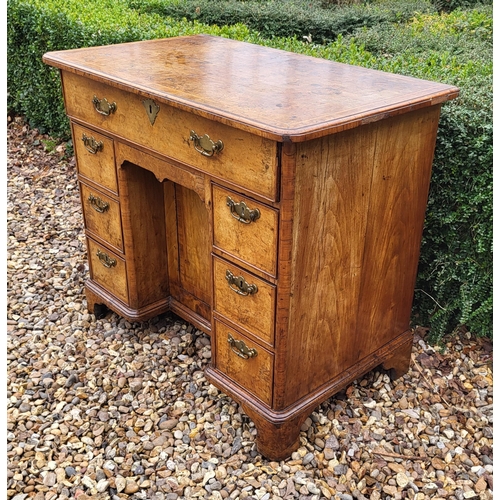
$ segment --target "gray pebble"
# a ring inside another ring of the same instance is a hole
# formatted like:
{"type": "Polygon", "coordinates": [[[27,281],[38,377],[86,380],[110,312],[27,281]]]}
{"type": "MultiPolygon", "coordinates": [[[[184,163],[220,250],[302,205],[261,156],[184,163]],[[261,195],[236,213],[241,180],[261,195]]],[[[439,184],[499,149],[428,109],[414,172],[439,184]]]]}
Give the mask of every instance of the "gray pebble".
{"type": "Polygon", "coordinates": [[[76,472],[75,468],[71,466],[67,466],[66,468],[65,466],[65,472],[67,477],[69,478],[73,477],[76,473],[76,472]]]}

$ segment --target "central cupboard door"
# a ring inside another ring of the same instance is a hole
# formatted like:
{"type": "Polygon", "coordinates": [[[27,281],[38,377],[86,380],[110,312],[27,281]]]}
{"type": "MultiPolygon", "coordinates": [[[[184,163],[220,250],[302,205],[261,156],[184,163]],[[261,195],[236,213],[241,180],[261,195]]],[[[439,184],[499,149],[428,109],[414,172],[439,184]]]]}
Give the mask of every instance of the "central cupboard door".
{"type": "Polygon", "coordinates": [[[211,242],[209,228],[209,215],[204,203],[195,192],[171,181],[164,181],[165,216],[166,220],[168,261],[170,288],[170,294],[173,300],[179,303],[175,305],[186,308],[202,318],[210,330],[211,307],[211,265],[210,258],[211,242]]]}

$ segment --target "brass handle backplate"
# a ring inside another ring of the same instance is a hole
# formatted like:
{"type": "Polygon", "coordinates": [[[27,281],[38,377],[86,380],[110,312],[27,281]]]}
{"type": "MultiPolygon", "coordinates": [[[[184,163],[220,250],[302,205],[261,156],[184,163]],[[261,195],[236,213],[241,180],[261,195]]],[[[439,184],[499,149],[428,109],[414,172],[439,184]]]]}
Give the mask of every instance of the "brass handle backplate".
{"type": "Polygon", "coordinates": [[[116,111],[117,107],[116,101],[111,103],[105,98],[99,99],[95,94],[92,100],[95,110],[99,113],[103,115],[108,116],[116,111]]]}
{"type": "Polygon", "coordinates": [[[102,141],[98,141],[92,136],[87,136],[84,132],[82,135],[82,140],[85,146],[85,147],[90,153],[95,154],[98,152],[103,150],[103,143],[102,141]]]}
{"type": "Polygon", "coordinates": [[[260,218],[260,212],[257,208],[255,209],[251,209],[242,201],[238,203],[233,200],[228,196],[226,199],[226,203],[230,210],[232,216],[240,222],[247,224],[255,221],[260,218]]]}
{"type": "Polygon", "coordinates": [[[231,350],[235,353],[241,358],[246,359],[252,358],[257,356],[257,350],[254,348],[248,348],[243,340],[237,340],[233,338],[231,334],[228,334],[228,342],[231,346],[231,350]]]}
{"type": "Polygon", "coordinates": [[[99,250],[98,249],[96,254],[103,266],[109,268],[116,266],[117,262],[116,259],[111,258],[108,254],[99,250]]]}
{"type": "Polygon", "coordinates": [[[102,213],[106,212],[109,208],[109,203],[104,201],[99,197],[97,197],[92,194],[90,194],[88,198],[88,200],[93,208],[97,211],[97,212],[102,213]]]}
{"type": "Polygon", "coordinates": [[[190,133],[189,140],[193,141],[195,150],[201,154],[205,156],[210,157],[219,152],[223,150],[224,146],[221,140],[215,142],[206,134],[201,137],[197,135],[195,131],[192,130],[190,133]]]}
{"type": "Polygon", "coordinates": [[[246,296],[254,294],[258,292],[258,287],[254,284],[248,284],[246,280],[241,276],[235,276],[230,270],[226,270],[226,279],[228,282],[231,289],[232,290],[240,295],[246,296]]]}

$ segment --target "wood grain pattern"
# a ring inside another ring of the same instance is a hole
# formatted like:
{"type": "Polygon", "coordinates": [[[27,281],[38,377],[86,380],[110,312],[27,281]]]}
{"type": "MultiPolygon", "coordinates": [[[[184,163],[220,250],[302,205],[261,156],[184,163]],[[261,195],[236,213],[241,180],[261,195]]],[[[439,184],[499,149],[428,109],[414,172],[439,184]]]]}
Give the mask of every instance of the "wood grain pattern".
{"type": "Polygon", "coordinates": [[[179,185],[175,185],[175,192],[178,235],[179,269],[179,278],[181,287],[199,299],[207,304],[211,304],[211,272],[210,237],[208,221],[208,213],[205,206],[194,192],[184,188],[179,185]]]}
{"type": "Polygon", "coordinates": [[[394,335],[409,328],[409,323],[428,193],[440,108],[436,107],[408,114],[396,120],[384,122],[385,126],[378,129],[378,155],[373,164],[372,185],[370,203],[370,222],[365,237],[365,246],[361,292],[358,311],[358,338],[363,338],[365,352],[370,352],[382,343],[390,341],[394,335]],[[367,336],[362,332],[377,332],[377,336],[367,336]]]}
{"type": "Polygon", "coordinates": [[[280,198],[278,262],[278,270],[279,280],[277,288],[277,300],[275,330],[275,376],[274,409],[281,410],[286,406],[285,399],[285,387],[287,383],[287,349],[291,349],[288,342],[291,296],[292,264],[294,235],[294,217],[297,157],[297,144],[290,142],[285,142],[281,149],[281,187],[280,198]]]}
{"type": "Polygon", "coordinates": [[[428,186],[439,106],[436,106],[301,145],[297,148],[296,193],[290,314],[285,359],[285,378],[287,382],[283,404],[287,405],[315,389],[322,382],[334,377],[408,329],[412,296],[427,193],[423,186],[428,186]],[[293,367],[300,361],[305,376],[292,378],[293,367]],[[301,345],[300,354],[291,349],[290,345],[301,345]]]}
{"type": "Polygon", "coordinates": [[[99,191],[92,188],[83,183],[80,183],[80,189],[85,227],[88,232],[95,238],[100,238],[119,251],[123,252],[123,245],[121,221],[120,208],[119,203],[99,191]],[[95,210],[96,204],[90,200],[97,198],[102,203],[107,204],[107,208],[102,212],[95,210]]]}
{"type": "Polygon", "coordinates": [[[73,134],[73,142],[79,175],[94,182],[116,194],[118,190],[116,174],[113,141],[109,138],[93,130],[73,124],[72,128],[73,134]],[[103,144],[102,150],[95,154],[91,153],[86,149],[82,139],[83,134],[89,137],[93,137],[97,141],[103,144]]]}
{"type": "Polygon", "coordinates": [[[125,162],[117,169],[120,192],[120,200],[125,253],[127,265],[130,307],[138,309],[168,297],[169,283],[168,279],[164,215],[163,188],[152,173],[132,163],[125,162]]]}
{"type": "Polygon", "coordinates": [[[356,314],[354,313],[358,298],[363,254],[363,239],[366,228],[371,177],[371,160],[375,151],[375,142],[370,139],[370,127],[362,127],[353,132],[346,132],[297,146],[296,193],[293,221],[292,268],[290,311],[285,362],[287,369],[285,378],[289,381],[283,395],[285,406],[313,390],[324,381],[353,364],[351,339],[356,330],[356,314]],[[300,361],[305,373],[303,377],[289,380],[291,366],[300,361]],[[291,350],[289,345],[301,345],[300,350],[291,350]]]}
{"type": "Polygon", "coordinates": [[[219,321],[215,321],[216,351],[216,365],[217,369],[224,373],[247,391],[254,395],[270,407],[272,402],[273,372],[273,354],[251,340],[241,333],[231,328],[219,321]],[[233,351],[228,341],[228,335],[239,341],[243,341],[248,348],[256,350],[257,356],[245,360],[233,351]]]}
{"type": "Polygon", "coordinates": [[[276,277],[278,226],[278,212],[262,204],[233,192],[214,185],[212,198],[213,204],[213,242],[214,246],[247,265],[258,268],[276,277]],[[254,222],[246,223],[241,222],[232,215],[227,203],[228,196],[236,203],[244,202],[251,210],[259,209],[260,217],[254,222]]]}
{"type": "Polygon", "coordinates": [[[125,303],[128,303],[128,295],[127,272],[125,261],[123,257],[113,252],[89,238],[87,238],[87,245],[91,279],[95,280],[99,285],[106,289],[125,303]],[[115,263],[114,267],[105,267],[98,256],[98,252],[105,254],[111,259],[114,259],[115,263]]]}
{"type": "Polygon", "coordinates": [[[82,120],[128,141],[196,168],[213,176],[240,184],[272,200],[276,199],[277,191],[277,158],[275,142],[206,119],[165,104],[161,108],[152,126],[142,103],[144,97],[128,93],[112,86],[90,80],[71,73],[63,73],[63,84],[66,97],[66,109],[69,116],[82,120]],[[189,139],[192,129],[200,136],[207,135],[215,142],[221,139],[225,147],[221,152],[209,157],[200,154],[189,139]],[[105,97],[109,102],[116,102],[117,108],[115,112],[108,116],[101,115],[94,109],[92,101],[95,94],[101,99],[105,97]]]}
{"type": "Polygon", "coordinates": [[[211,306],[212,298],[210,245],[209,216],[205,206],[195,192],[169,181],[163,182],[164,196],[166,237],[168,261],[169,293],[175,301],[174,310],[184,318],[187,311],[191,311],[195,316],[193,323],[203,323],[202,331],[210,334],[211,306]]]}
{"type": "Polygon", "coordinates": [[[274,345],[274,329],[275,287],[263,280],[224,260],[213,257],[214,303],[214,310],[236,324],[246,333],[261,339],[270,345],[274,345]],[[256,294],[244,296],[240,295],[229,287],[226,277],[226,270],[230,271],[236,276],[242,276],[248,283],[257,285],[258,289],[256,294]]]}
{"type": "Polygon", "coordinates": [[[446,101],[459,93],[456,87],[339,63],[242,42],[204,35],[190,36],[47,53],[43,59],[48,64],[101,81],[109,82],[118,88],[134,93],[139,93],[196,113],[209,119],[276,140],[282,141],[287,137],[294,141],[308,140],[413,110],[446,101]]]}
{"type": "Polygon", "coordinates": [[[205,184],[205,176],[201,173],[196,171],[174,163],[165,161],[163,158],[152,155],[151,152],[146,152],[136,148],[131,147],[122,143],[115,144],[116,158],[116,162],[119,166],[126,161],[133,163],[153,173],[159,182],[167,180],[180,185],[197,193],[202,201],[206,201],[205,184]]]}

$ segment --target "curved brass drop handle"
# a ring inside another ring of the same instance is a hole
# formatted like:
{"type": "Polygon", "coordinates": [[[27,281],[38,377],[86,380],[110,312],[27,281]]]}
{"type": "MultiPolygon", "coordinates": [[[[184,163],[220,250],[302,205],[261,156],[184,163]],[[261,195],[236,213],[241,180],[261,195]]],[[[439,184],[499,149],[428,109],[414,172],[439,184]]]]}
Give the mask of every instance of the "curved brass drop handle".
{"type": "Polygon", "coordinates": [[[97,197],[92,194],[90,194],[88,198],[88,200],[94,210],[95,210],[100,213],[103,213],[109,209],[109,203],[108,203],[104,201],[99,197],[97,197]]]}
{"type": "Polygon", "coordinates": [[[97,250],[96,254],[99,259],[101,263],[104,267],[109,268],[116,266],[117,262],[116,259],[111,258],[108,254],[99,250],[97,250]]]}
{"type": "Polygon", "coordinates": [[[189,140],[193,141],[195,150],[201,154],[205,156],[210,157],[219,152],[223,150],[224,146],[222,141],[220,139],[216,142],[212,141],[208,135],[206,134],[201,137],[197,135],[195,131],[191,130],[189,140]]]}
{"type": "Polygon", "coordinates": [[[241,276],[235,276],[230,270],[226,270],[226,280],[228,281],[230,289],[232,290],[240,295],[246,296],[254,294],[258,292],[258,287],[254,284],[248,284],[245,279],[241,276]]]}
{"type": "Polygon", "coordinates": [[[92,136],[87,136],[84,132],[82,135],[82,140],[84,144],[86,149],[92,154],[96,154],[98,152],[103,150],[103,143],[102,141],[98,141],[92,136]]]}
{"type": "Polygon", "coordinates": [[[94,95],[92,100],[95,110],[99,113],[103,115],[108,116],[116,111],[117,107],[116,102],[109,103],[109,102],[106,98],[100,99],[95,95],[94,95]]]}
{"type": "Polygon", "coordinates": [[[226,199],[226,205],[230,208],[231,214],[234,218],[243,223],[248,224],[255,221],[260,218],[260,212],[257,208],[253,209],[249,209],[247,205],[242,201],[237,203],[228,196],[226,199]]]}
{"type": "Polygon", "coordinates": [[[228,342],[231,346],[231,350],[240,357],[244,359],[247,359],[255,357],[258,355],[256,348],[248,348],[243,340],[237,340],[233,338],[231,334],[228,334],[228,342]]]}

